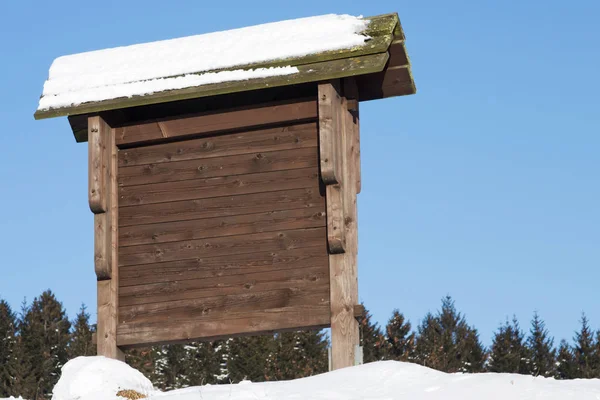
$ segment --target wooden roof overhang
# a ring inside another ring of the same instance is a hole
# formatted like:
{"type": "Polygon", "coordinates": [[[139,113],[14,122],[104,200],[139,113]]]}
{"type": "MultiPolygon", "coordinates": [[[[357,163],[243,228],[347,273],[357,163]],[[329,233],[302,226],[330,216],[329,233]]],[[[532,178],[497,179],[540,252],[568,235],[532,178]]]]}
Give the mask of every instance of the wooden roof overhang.
{"type": "MultiPolygon", "coordinates": [[[[238,81],[230,81],[174,90],[169,90],[142,96],[125,97],[58,108],[36,111],[34,115],[35,119],[41,119],[68,116],[73,133],[78,143],[87,141],[87,117],[100,113],[108,120],[132,120],[131,114],[140,115],[151,115],[139,110],[149,108],[157,112],[157,105],[164,104],[167,109],[179,114],[193,109],[189,103],[191,99],[196,99],[192,104],[204,104],[203,110],[215,109],[215,104],[207,105],[205,99],[211,96],[211,104],[217,98],[227,95],[227,101],[216,101],[225,104],[248,103],[248,98],[273,100],[282,98],[282,87],[295,86],[298,93],[316,90],[316,83],[333,79],[356,77],[359,101],[364,101],[413,94],[417,91],[411,71],[411,66],[405,45],[405,37],[397,13],[365,18],[371,22],[363,33],[371,37],[364,45],[342,50],[330,51],[294,58],[237,66],[229,69],[251,69],[284,66],[293,66],[298,68],[299,72],[291,75],[276,76],[238,81]],[[232,96],[240,101],[230,101],[232,96]],[[168,107],[166,103],[173,103],[173,107],[168,107]]],[[[159,114],[164,114],[164,107],[160,107],[159,114]]],[[[215,70],[207,72],[218,72],[222,70],[215,70]]]]}

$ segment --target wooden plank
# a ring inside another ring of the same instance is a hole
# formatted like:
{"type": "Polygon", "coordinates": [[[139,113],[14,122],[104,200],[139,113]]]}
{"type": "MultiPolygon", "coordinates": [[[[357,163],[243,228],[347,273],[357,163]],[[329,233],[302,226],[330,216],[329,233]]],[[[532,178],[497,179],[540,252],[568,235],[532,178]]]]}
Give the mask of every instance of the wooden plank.
{"type": "Polygon", "coordinates": [[[415,94],[416,88],[410,67],[404,66],[389,68],[383,72],[366,76],[357,77],[357,83],[359,87],[361,101],[366,101],[383,98],[415,94]]]}
{"type": "MultiPolygon", "coordinates": [[[[126,306],[173,302],[184,308],[185,304],[191,305],[190,301],[205,298],[265,292],[276,290],[287,290],[291,291],[314,288],[318,287],[321,293],[328,294],[329,274],[326,254],[324,255],[320,263],[315,266],[304,266],[299,269],[287,269],[262,272],[248,272],[243,274],[201,279],[166,282],[142,285],[121,287],[119,301],[122,308],[126,306]]],[[[161,308],[165,306],[139,307],[136,310],[161,308]]],[[[123,315],[119,321],[129,321],[123,315]]],[[[131,311],[131,307],[125,309],[131,311]]],[[[173,315],[178,317],[182,315],[173,315]]]]}
{"type": "Polygon", "coordinates": [[[361,189],[361,168],[360,145],[360,129],[359,104],[357,100],[359,99],[359,90],[355,78],[347,78],[343,80],[344,94],[346,98],[349,112],[351,111],[352,118],[353,136],[354,144],[353,153],[355,157],[353,163],[355,180],[356,184],[356,194],[360,193],[361,189]]]}
{"type": "Polygon", "coordinates": [[[269,211],[257,214],[250,214],[195,220],[186,220],[156,224],[136,226],[121,227],[119,231],[119,242],[121,248],[136,245],[170,242],[196,239],[258,233],[272,231],[322,227],[326,225],[325,210],[323,206],[314,208],[303,208],[291,210],[269,211]]]}
{"type": "MultiPolygon", "coordinates": [[[[90,189],[89,194],[91,194],[91,189],[94,185],[92,179],[98,182],[97,190],[96,194],[102,197],[94,196],[96,201],[94,208],[98,211],[103,207],[106,212],[94,213],[94,268],[98,280],[111,279],[113,255],[111,250],[112,236],[111,232],[112,210],[112,176],[114,176],[112,169],[112,148],[114,145],[114,134],[110,127],[99,117],[90,117],[90,121],[88,125],[98,132],[91,132],[90,151],[89,157],[95,158],[95,160],[90,159],[89,184],[90,189]],[[102,155],[96,153],[102,151],[102,155]],[[97,133],[99,137],[94,137],[97,133]],[[91,178],[93,174],[96,178],[91,178]],[[102,135],[102,139],[98,138],[102,135]],[[97,174],[101,173],[101,177],[97,174]]],[[[90,209],[93,205],[90,196],[90,209]]]]}
{"type": "Polygon", "coordinates": [[[308,286],[283,288],[264,291],[212,296],[205,296],[201,298],[192,298],[184,300],[150,303],[119,307],[119,323],[172,323],[180,321],[193,320],[200,322],[215,319],[222,319],[228,316],[246,312],[253,312],[268,309],[314,305],[329,305],[329,293],[328,282],[308,286]]]}
{"type": "Polygon", "coordinates": [[[334,254],[343,253],[345,250],[345,233],[343,197],[342,189],[341,185],[327,185],[326,190],[327,227],[327,239],[330,253],[334,254]]]}
{"type": "Polygon", "coordinates": [[[397,40],[392,43],[389,49],[390,58],[388,64],[388,68],[395,67],[406,66],[410,66],[410,63],[406,48],[404,41],[397,40]]]}
{"type": "Polygon", "coordinates": [[[215,158],[179,161],[175,161],[168,163],[151,164],[127,167],[121,167],[119,171],[119,186],[125,186],[142,185],[169,182],[227,176],[241,175],[264,172],[279,171],[301,168],[316,167],[318,163],[318,156],[317,147],[312,148],[305,148],[267,152],[260,151],[253,153],[215,158]]]}
{"type": "Polygon", "coordinates": [[[283,86],[296,85],[309,82],[315,82],[352,76],[375,73],[383,70],[388,59],[388,52],[301,65],[297,65],[298,73],[290,75],[277,76],[239,81],[231,81],[159,92],[143,96],[124,97],[96,102],[90,102],[68,107],[35,111],[34,119],[40,119],[79,114],[85,114],[125,108],[211,96],[283,86]]]}
{"type": "Polygon", "coordinates": [[[226,318],[200,322],[192,320],[178,322],[171,324],[160,323],[118,324],[118,345],[126,348],[172,342],[182,342],[201,339],[206,340],[214,340],[229,337],[240,334],[258,334],[291,329],[317,329],[327,327],[329,323],[329,305],[289,307],[269,309],[257,312],[245,312],[226,318]]]}
{"type": "Polygon", "coordinates": [[[203,135],[269,125],[290,122],[308,121],[316,119],[317,115],[316,102],[311,99],[286,103],[264,104],[254,105],[239,109],[202,113],[198,115],[138,124],[116,128],[117,142],[118,146],[135,143],[144,143],[164,139],[164,132],[168,130],[170,138],[182,138],[182,137],[203,135]]]}
{"type": "Polygon", "coordinates": [[[88,135],[89,139],[88,144],[88,191],[89,207],[94,214],[103,213],[107,211],[106,200],[106,150],[105,141],[109,133],[110,127],[98,116],[89,117],[88,127],[89,131],[88,135]]]}
{"type": "Polygon", "coordinates": [[[269,232],[247,235],[210,238],[158,244],[125,247],[120,249],[120,262],[122,266],[189,259],[201,257],[214,257],[224,255],[251,253],[262,251],[273,251],[315,246],[324,238],[326,233],[324,228],[312,228],[298,230],[269,232]]]}
{"type": "Polygon", "coordinates": [[[332,368],[336,369],[353,366],[355,361],[355,349],[359,342],[359,332],[358,323],[354,316],[354,307],[358,302],[358,290],[356,260],[357,241],[356,222],[356,204],[355,149],[353,118],[351,113],[347,111],[347,106],[344,101],[345,111],[343,120],[344,124],[342,139],[344,152],[344,171],[342,188],[346,243],[345,254],[331,254],[329,258],[330,264],[330,292],[331,318],[332,368]]]}
{"type": "Polygon", "coordinates": [[[119,167],[123,167],[189,160],[238,155],[259,152],[265,152],[295,149],[318,146],[316,122],[287,126],[279,126],[272,128],[222,135],[205,137],[201,138],[126,149],[119,152],[119,167]]]}
{"type": "Polygon", "coordinates": [[[214,257],[206,257],[168,262],[136,265],[121,267],[119,271],[119,281],[120,287],[141,285],[155,283],[199,279],[218,278],[233,275],[238,275],[250,272],[266,272],[276,270],[295,269],[309,265],[319,265],[323,262],[328,265],[327,249],[325,241],[321,241],[317,246],[288,250],[264,251],[248,254],[229,255],[214,257]]]}
{"type": "Polygon", "coordinates": [[[319,175],[316,167],[289,170],[231,176],[219,177],[144,185],[120,187],[120,203],[125,206],[148,204],[214,197],[231,196],[272,191],[286,190],[313,187],[319,175]]]}
{"type": "Polygon", "coordinates": [[[101,215],[107,216],[104,220],[105,237],[99,239],[104,242],[107,262],[110,274],[105,276],[111,279],[99,280],[97,284],[97,302],[98,306],[97,327],[97,354],[116,359],[124,360],[124,355],[117,345],[118,293],[118,204],[117,181],[117,148],[115,144],[114,130],[109,129],[107,133],[106,149],[107,157],[107,212],[103,214],[97,214],[96,218],[101,215]]]}
{"type": "Polygon", "coordinates": [[[123,207],[120,207],[120,217],[119,222],[121,228],[137,225],[219,217],[224,217],[273,211],[277,211],[302,208],[325,207],[325,198],[319,193],[318,181],[306,183],[311,187],[279,191],[252,193],[253,194],[198,199],[123,207]]]}
{"type": "Polygon", "coordinates": [[[341,157],[340,112],[341,98],[339,93],[340,89],[340,85],[339,81],[331,82],[318,85],[318,106],[319,128],[320,164],[321,178],[326,185],[341,183],[342,170],[341,157]]]}

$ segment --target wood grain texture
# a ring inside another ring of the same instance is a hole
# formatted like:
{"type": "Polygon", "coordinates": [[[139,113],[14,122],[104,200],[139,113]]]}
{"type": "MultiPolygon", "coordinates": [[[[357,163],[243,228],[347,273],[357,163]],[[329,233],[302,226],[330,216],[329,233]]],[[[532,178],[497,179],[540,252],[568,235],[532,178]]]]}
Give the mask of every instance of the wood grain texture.
{"type": "Polygon", "coordinates": [[[106,174],[107,162],[105,142],[108,138],[110,128],[103,119],[98,116],[93,116],[88,119],[88,138],[88,197],[90,210],[95,214],[107,212],[106,174]]]}
{"type": "Polygon", "coordinates": [[[359,343],[359,330],[358,323],[354,316],[354,308],[358,303],[357,264],[356,197],[356,179],[355,128],[352,114],[348,110],[344,101],[344,113],[342,135],[344,165],[342,189],[346,245],[345,252],[341,254],[333,254],[329,255],[330,275],[331,334],[332,351],[331,360],[333,369],[345,368],[354,365],[356,347],[359,343]]]}
{"type": "Polygon", "coordinates": [[[184,180],[241,175],[264,172],[278,171],[301,168],[316,167],[318,162],[318,156],[317,147],[267,152],[259,151],[252,153],[214,158],[179,161],[174,161],[167,163],[150,164],[119,168],[119,186],[125,186],[141,185],[168,182],[175,182],[184,180]]]}
{"type": "Polygon", "coordinates": [[[359,105],[358,101],[354,102],[354,101],[359,99],[359,91],[358,86],[354,77],[349,78],[344,78],[343,83],[344,97],[346,97],[348,108],[352,116],[353,137],[354,143],[353,148],[354,160],[353,171],[356,183],[356,194],[360,193],[362,184],[361,169],[360,144],[360,128],[359,105]]]}
{"type": "Polygon", "coordinates": [[[299,328],[308,329],[320,329],[328,326],[330,309],[328,304],[274,308],[259,311],[237,313],[221,318],[214,318],[204,321],[193,320],[179,321],[172,323],[146,323],[118,324],[118,345],[126,348],[163,343],[171,343],[184,342],[198,339],[209,340],[224,339],[236,335],[270,333],[274,331],[290,330],[299,328]]]}
{"type": "MultiPolygon", "coordinates": [[[[141,285],[120,287],[120,303],[121,307],[136,305],[145,306],[150,304],[199,299],[209,297],[224,296],[254,293],[276,290],[295,290],[317,288],[323,294],[328,294],[329,274],[326,255],[323,255],[322,260],[314,266],[305,265],[297,269],[274,270],[263,272],[253,272],[249,271],[242,274],[222,276],[221,277],[165,282],[141,285]]],[[[122,316],[121,321],[127,320],[122,316]]]]}
{"type": "Polygon", "coordinates": [[[240,195],[254,193],[304,188],[314,186],[314,181],[318,179],[318,172],[315,167],[232,176],[219,177],[153,184],[122,187],[119,188],[121,206],[148,204],[205,198],[240,195]]]}
{"type": "Polygon", "coordinates": [[[104,237],[99,239],[105,243],[104,247],[110,273],[110,279],[99,280],[97,284],[98,291],[97,296],[98,313],[97,320],[97,354],[116,359],[124,360],[124,355],[117,345],[117,325],[119,301],[118,286],[118,204],[117,181],[118,170],[117,155],[118,150],[115,144],[114,129],[109,129],[107,133],[106,149],[107,167],[106,185],[107,189],[107,212],[103,214],[97,214],[96,218],[101,215],[107,216],[104,220],[104,237]]]}
{"type": "Polygon", "coordinates": [[[307,183],[310,187],[296,189],[241,195],[217,197],[201,199],[194,199],[163,203],[120,207],[120,227],[122,228],[134,225],[141,225],[155,223],[161,223],[219,217],[223,217],[302,208],[325,207],[325,199],[320,193],[317,180],[307,183]]]}
{"type": "Polygon", "coordinates": [[[297,149],[301,148],[318,146],[317,133],[317,126],[315,122],[302,124],[279,126],[265,129],[242,131],[243,132],[211,136],[188,140],[125,149],[119,152],[119,168],[123,167],[191,160],[246,154],[250,153],[297,149]]]}
{"type": "Polygon", "coordinates": [[[321,178],[326,185],[341,183],[342,165],[340,125],[341,111],[340,82],[337,80],[327,83],[319,84],[318,89],[319,136],[320,156],[320,166],[321,178]]]}
{"type": "Polygon", "coordinates": [[[264,251],[248,254],[238,254],[213,257],[200,257],[191,259],[168,262],[136,265],[132,266],[121,267],[119,271],[120,277],[119,281],[120,287],[142,285],[155,283],[224,277],[234,275],[240,275],[250,272],[254,273],[288,269],[297,269],[308,265],[313,266],[323,265],[328,269],[328,255],[325,241],[322,241],[315,246],[289,250],[264,251]]]}
{"type": "Polygon", "coordinates": [[[137,226],[121,227],[119,231],[119,240],[121,248],[129,246],[189,240],[206,238],[258,233],[271,231],[321,227],[325,227],[325,210],[321,207],[314,208],[303,208],[291,210],[269,211],[263,213],[239,215],[228,217],[220,217],[196,220],[189,220],[137,226]]]}
{"type": "Polygon", "coordinates": [[[297,230],[269,232],[247,235],[232,236],[154,244],[125,247],[120,249],[120,265],[124,266],[131,265],[190,259],[201,257],[213,257],[227,255],[250,253],[261,251],[273,251],[316,246],[324,238],[326,233],[324,228],[310,228],[297,230]]]}
{"type": "Polygon", "coordinates": [[[204,113],[192,116],[151,122],[116,128],[116,138],[118,146],[130,144],[151,142],[165,138],[165,132],[169,133],[169,138],[179,138],[194,135],[203,135],[234,130],[238,129],[262,126],[287,122],[295,122],[313,120],[317,118],[316,100],[308,100],[279,104],[261,104],[235,110],[204,113]]]}
{"type": "Polygon", "coordinates": [[[333,254],[344,253],[346,245],[344,215],[344,196],[342,191],[342,187],[339,183],[335,185],[326,185],[327,233],[327,239],[330,252],[333,254]]]}

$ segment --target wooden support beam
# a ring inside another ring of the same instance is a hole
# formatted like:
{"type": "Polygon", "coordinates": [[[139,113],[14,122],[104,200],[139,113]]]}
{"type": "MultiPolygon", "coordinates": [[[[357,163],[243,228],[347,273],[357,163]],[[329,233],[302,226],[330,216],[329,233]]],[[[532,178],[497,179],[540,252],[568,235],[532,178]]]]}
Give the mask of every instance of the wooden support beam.
{"type": "MultiPolygon", "coordinates": [[[[95,214],[94,218],[95,232],[95,242],[94,246],[95,258],[95,269],[98,281],[97,286],[97,354],[116,359],[124,360],[124,354],[117,348],[118,290],[118,262],[117,258],[118,242],[118,190],[117,181],[118,151],[115,141],[115,132],[100,117],[94,116],[88,122],[88,126],[92,127],[89,133],[95,135],[94,126],[98,127],[97,132],[102,139],[103,145],[99,147],[104,151],[102,155],[98,154],[97,146],[90,147],[90,155],[97,159],[104,160],[103,177],[96,180],[99,181],[104,180],[103,188],[99,193],[103,199],[98,200],[98,204],[103,203],[105,212],[95,214]]],[[[97,171],[97,163],[90,161],[90,167],[97,171]]],[[[94,174],[90,170],[90,177],[100,175],[94,174]]]]}
{"type": "Polygon", "coordinates": [[[106,150],[105,141],[110,129],[103,119],[98,116],[89,117],[88,130],[88,160],[89,164],[88,173],[88,189],[89,207],[94,214],[102,213],[106,212],[106,156],[105,158],[106,150]]]}
{"type": "Polygon", "coordinates": [[[339,100],[332,94],[334,89],[339,93],[339,86],[323,83],[319,88],[319,109],[321,164],[321,171],[330,172],[329,179],[325,178],[328,228],[330,281],[331,335],[332,348],[331,353],[332,370],[355,365],[355,350],[359,342],[359,328],[355,313],[355,307],[358,303],[357,266],[356,198],[357,186],[357,146],[356,135],[358,131],[353,114],[348,109],[348,100],[340,95],[339,100]],[[343,233],[339,240],[344,244],[341,252],[332,240],[338,232],[343,233]],[[332,157],[338,157],[337,162],[323,163],[323,157],[332,157]],[[331,118],[332,124],[321,124],[323,117],[331,118]],[[337,100],[329,102],[332,98],[337,100]],[[321,102],[325,103],[321,108],[321,102]]]}

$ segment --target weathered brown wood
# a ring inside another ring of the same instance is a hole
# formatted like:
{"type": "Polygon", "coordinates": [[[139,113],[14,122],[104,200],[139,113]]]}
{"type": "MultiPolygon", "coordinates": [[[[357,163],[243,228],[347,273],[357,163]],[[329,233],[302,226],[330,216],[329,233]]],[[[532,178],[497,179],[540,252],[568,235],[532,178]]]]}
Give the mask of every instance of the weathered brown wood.
{"type": "Polygon", "coordinates": [[[196,139],[125,149],[119,152],[119,167],[123,167],[179,161],[211,158],[261,152],[266,152],[295,149],[318,146],[317,133],[317,126],[315,122],[302,124],[279,126],[272,128],[222,135],[205,137],[196,139]]]}
{"type": "Polygon", "coordinates": [[[293,102],[274,104],[261,104],[250,107],[228,111],[212,112],[191,116],[133,125],[115,129],[118,145],[149,142],[164,139],[163,131],[167,130],[172,138],[179,138],[194,135],[208,134],[233,130],[244,128],[244,129],[286,122],[294,123],[313,120],[317,118],[317,105],[313,99],[293,102]],[[162,129],[159,125],[160,121],[162,129]]]}
{"type": "Polygon", "coordinates": [[[232,275],[239,275],[250,272],[254,273],[288,269],[296,269],[307,266],[316,266],[323,262],[326,268],[328,264],[327,250],[325,241],[321,241],[315,246],[289,250],[261,251],[257,253],[220,256],[216,257],[206,257],[176,261],[120,267],[119,274],[120,287],[142,285],[155,283],[224,277],[232,275]]]}
{"type": "Polygon", "coordinates": [[[341,182],[342,167],[341,156],[340,115],[341,111],[340,82],[338,81],[320,84],[318,87],[318,106],[319,128],[320,166],[321,178],[326,185],[336,184],[341,182]]]}
{"type": "Polygon", "coordinates": [[[359,91],[358,86],[354,77],[343,79],[344,95],[347,101],[348,109],[350,111],[353,118],[352,125],[354,131],[353,136],[354,144],[353,153],[355,157],[354,163],[354,173],[356,184],[356,194],[360,193],[361,189],[361,169],[360,146],[360,135],[359,102],[358,104],[359,96],[359,91]]]}
{"type": "Polygon", "coordinates": [[[99,115],[88,118],[88,135],[89,139],[88,144],[88,191],[89,207],[94,214],[103,213],[107,211],[106,186],[106,149],[105,140],[107,140],[110,128],[99,115]]]}
{"type": "Polygon", "coordinates": [[[331,254],[329,258],[330,266],[330,285],[332,364],[332,368],[336,369],[353,366],[355,361],[355,350],[359,342],[359,334],[358,323],[354,316],[354,307],[358,302],[358,294],[356,258],[357,243],[356,220],[356,173],[355,164],[356,157],[354,148],[355,144],[352,114],[347,111],[347,105],[344,100],[343,127],[342,131],[343,155],[343,173],[341,189],[343,199],[346,246],[344,254],[331,254]]]}
{"type": "Polygon", "coordinates": [[[312,167],[317,167],[318,157],[317,147],[267,152],[259,151],[253,153],[215,158],[180,161],[175,161],[167,163],[151,164],[127,167],[121,167],[119,171],[119,186],[125,186],[142,185],[186,180],[238,175],[312,167]]]}
{"type": "Polygon", "coordinates": [[[108,129],[107,134],[106,146],[107,166],[106,188],[107,198],[107,213],[95,215],[106,215],[103,236],[97,239],[105,242],[104,249],[107,262],[109,279],[97,281],[97,298],[98,306],[97,329],[98,338],[97,343],[97,354],[116,359],[124,360],[124,355],[117,345],[117,325],[119,300],[118,291],[118,203],[117,180],[117,150],[113,129],[108,129]]]}
{"type": "MultiPolygon", "coordinates": [[[[264,292],[275,290],[292,290],[312,288],[317,288],[323,296],[328,295],[329,274],[326,253],[316,266],[304,266],[299,269],[293,269],[273,270],[265,272],[249,272],[237,275],[231,275],[213,278],[200,279],[166,282],[142,285],[120,287],[120,307],[136,305],[144,305],[187,300],[191,301],[208,297],[224,296],[264,292]]],[[[126,321],[125,317],[121,317],[119,321],[126,321]]],[[[185,304],[180,302],[179,305],[185,304]]]]}
{"type": "Polygon", "coordinates": [[[410,67],[403,66],[389,68],[382,72],[370,75],[361,76],[356,78],[359,88],[361,101],[365,101],[383,98],[415,94],[417,90],[411,72],[410,67]]]}
{"type": "Polygon", "coordinates": [[[272,211],[256,214],[250,214],[195,220],[186,220],[156,224],[137,226],[121,227],[119,231],[119,241],[121,248],[134,245],[179,241],[206,238],[258,233],[271,231],[321,227],[326,225],[325,210],[323,206],[314,208],[303,208],[291,210],[272,211]]]}
{"type": "Polygon", "coordinates": [[[345,250],[345,240],[344,208],[343,203],[344,199],[341,184],[335,185],[326,185],[326,199],[327,221],[327,239],[330,253],[334,254],[343,253],[345,250]]]}
{"type": "Polygon", "coordinates": [[[358,304],[354,306],[354,316],[356,319],[360,319],[364,317],[365,312],[365,308],[364,305],[360,304],[358,304]]]}
{"type": "Polygon", "coordinates": [[[171,324],[160,323],[118,324],[118,345],[124,348],[171,342],[188,341],[196,339],[211,340],[230,337],[239,334],[258,334],[297,328],[310,329],[316,329],[328,326],[329,322],[329,304],[276,308],[252,312],[244,312],[224,318],[219,319],[215,318],[201,323],[195,320],[181,321],[171,324]]]}
{"type": "Polygon", "coordinates": [[[215,318],[225,318],[229,315],[234,315],[245,312],[254,312],[269,309],[300,306],[329,304],[329,293],[327,281],[309,286],[305,285],[291,287],[275,288],[264,291],[238,292],[240,293],[209,296],[164,302],[149,303],[127,306],[121,306],[119,311],[120,323],[173,323],[179,321],[196,320],[200,323],[215,318]]]}
{"type": "Polygon", "coordinates": [[[404,41],[398,40],[392,42],[392,44],[389,49],[390,58],[388,62],[388,68],[391,67],[408,66],[410,63],[406,50],[404,41]]]}
{"type": "Polygon", "coordinates": [[[306,182],[311,187],[296,189],[231,196],[217,197],[202,199],[193,199],[173,202],[122,207],[120,207],[120,228],[136,225],[208,218],[223,217],[302,208],[325,207],[324,197],[319,192],[318,181],[306,182]]]}
{"type": "Polygon", "coordinates": [[[122,266],[189,259],[201,257],[214,257],[229,254],[240,254],[264,251],[273,251],[315,246],[325,237],[325,228],[310,228],[297,230],[269,232],[247,235],[220,237],[159,244],[133,246],[121,248],[119,261],[122,266]]]}
{"type": "Polygon", "coordinates": [[[231,196],[272,191],[287,190],[310,187],[314,186],[314,182],[317,178],[318,172],[315,167],[242,175],[220,177],[134,186],[120,187],[120,203],[124,206],[147,204],[214,197],[231,196]]]}

